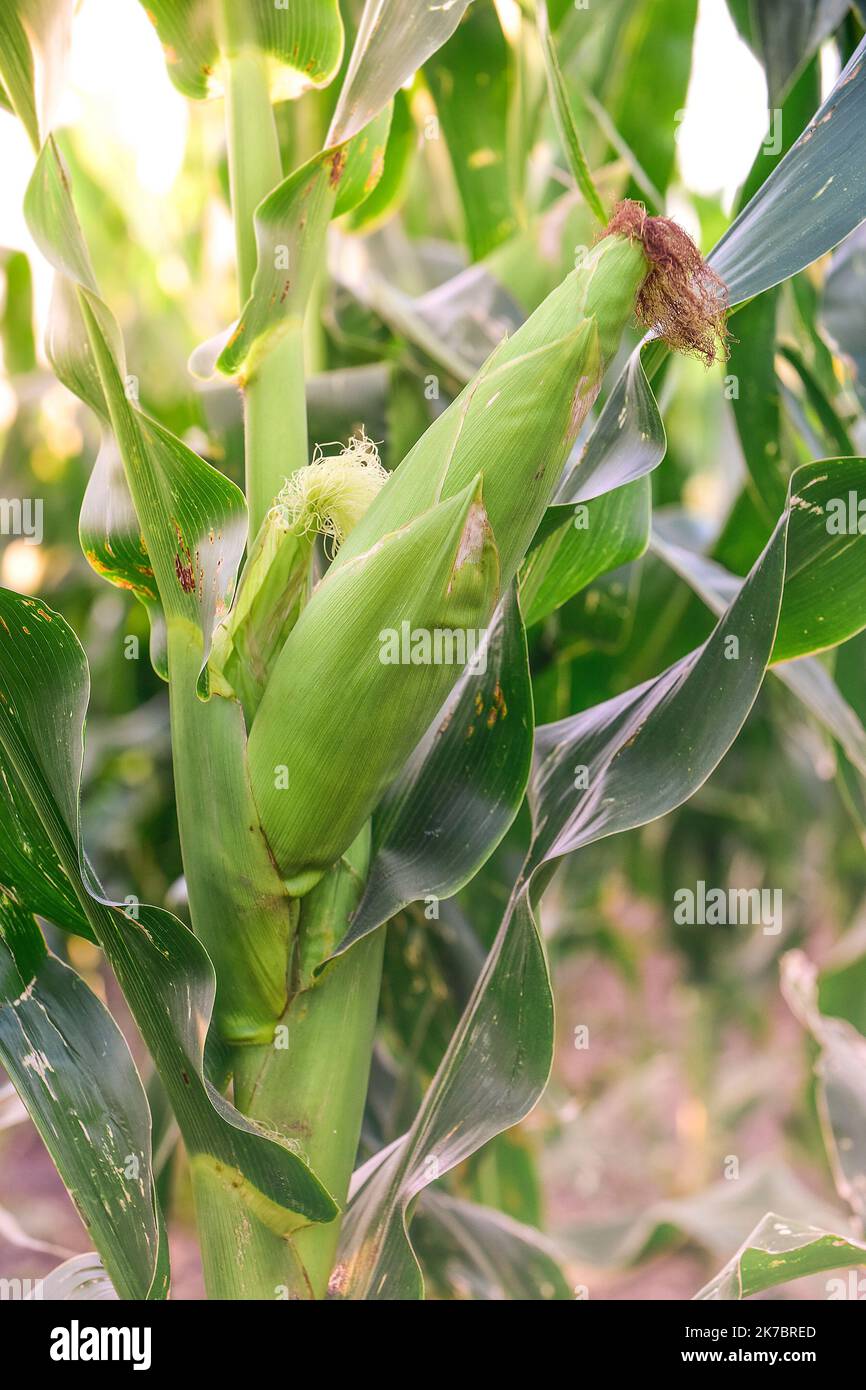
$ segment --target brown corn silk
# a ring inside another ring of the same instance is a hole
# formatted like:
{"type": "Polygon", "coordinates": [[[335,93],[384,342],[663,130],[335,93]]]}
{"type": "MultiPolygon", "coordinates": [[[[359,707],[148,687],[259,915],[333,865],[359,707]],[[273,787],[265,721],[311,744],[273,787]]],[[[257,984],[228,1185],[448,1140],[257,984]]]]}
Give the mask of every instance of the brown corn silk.
{"type": "Polygon", "coordinates": [[[622,200],[602,235],[616,234],[640,240],[650,267],[637,295],[635,311],[640,322],[676,350],[700,357],[709,368],[717,359],[727,359],[727,292],[724,283],[703,258],[698,248],[683,228],[669,218],[648,215],[643,205],[635,200],[622,200]]]}

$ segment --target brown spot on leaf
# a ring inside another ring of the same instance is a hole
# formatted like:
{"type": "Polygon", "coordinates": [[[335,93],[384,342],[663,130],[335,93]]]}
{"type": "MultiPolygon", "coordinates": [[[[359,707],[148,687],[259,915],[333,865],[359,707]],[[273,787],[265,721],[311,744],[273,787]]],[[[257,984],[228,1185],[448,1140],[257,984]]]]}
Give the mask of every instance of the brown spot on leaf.
{"type": "Polygon", "coordinates": [[[196,584],[195,569],[190,551],[184,540],[182,532],[176,521],[173,523],[178,543],[178,551],[175,556],[175,569],[179,584],[185,593],[195,592],[196,584]]]}
{"type": "Polygon", "coordinates": [[[364,188],[366,192],[370,192],[375,187],[382,175],[384,169],[385,155],[384,147],[379,146],[375,151],[372,160],[370,172],[365,182],[364,188]]]}
{"type": "Polygon", "coordinates": [[[346,166],[347,154],[345,148],[340,147],[331,155],[330,162],[329,184],[332,189],[337,189],[341,180],[346,166]]]}
{"type": "Polygon", "coordinates": [[[176,574],[182,590],[186,593],[192,592],[195,588],[195,577],[191,565],[184,562],[180,555],[175,555],[175,564],[176,574]]]}
{"type": "Polygon", "coordinates": [[[338,1297],[342,1296],[348,1285],[348,1277],[349,1273],[347,1265],[342,1261],[335,1266],[329,1280],[328,1288],[328,1292],[331,1297],[338,1297]]]}
{"type": "Polygon", "coordinates": [[[501,718],[504,719],[508,716],[508,707],[501,686],[497,680],[494,688],[493,697],[494,704],[501,718]]]}
{"type": "MultiPolygon", "coordinates": [[[[578,380],[573,394],[571,414],[569,424],[569,439],[572,441],[576,439],[585,420],[599,393],[601,384],[600,377],[592,378],[583,374],[578,380]]],[[[536,477],[541,477],[546,467],[545,462],[536,477]]]]}

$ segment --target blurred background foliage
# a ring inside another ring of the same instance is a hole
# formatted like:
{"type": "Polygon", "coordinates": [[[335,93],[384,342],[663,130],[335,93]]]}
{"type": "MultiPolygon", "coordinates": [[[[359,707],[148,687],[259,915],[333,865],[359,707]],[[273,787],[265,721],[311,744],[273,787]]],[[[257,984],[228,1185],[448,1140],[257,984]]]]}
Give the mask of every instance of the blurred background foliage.
{"type": "MultiPolygon", "coordinates": [[[[459,1202],[468,1198],[547,1231],[566,1283],[558,1297],[690,1297],[770,1209],[830,1227],[841,1219],[814,1102],[811,1045],[779,993],[779,957],[798,946],[820,965],[822,1006],[866,1029],[866,799],[859,775],[781,681],[767,679],[743,733],[712,778],[687,805],[643,829],[591,846],[564,866],[544,902],[544,925],[558,1002],[559,1049],[552,1084],[538,1110],[427,1194],[419,1212],[419,1245],[434,1294],[443,1269],[464,1297],[487,1297],[512,1275],[478,1266],[459,1202]],[[675,926],[673,893],[696,883],[782,889],[783,931],[675,926]],[[453,1244],[441,1219],[425,1234],[424,1203],[451,1204],[453,1244]]],[[[496,342],[559,281],[597,231],[560,151],[535,26],[517,0],[477,0],[455,34],[397,98],[383,181],[368,202],[333,228],[306,336],[311,441],[344,440],[362,424],[393,467],[496,342]]],[[[75,25],[70,90],[59,137],[104,295],[119,318],[144,407],[237,481],[242,467],[241,406],[235,387],[190,375],[189,354],[233,319],[235,292],[221,102],[184,102],[168,82],[158,41],[136,0],[83,0],[75,25]]],[[[625,194],[678,218],[707,250],[803,128],[864,33],[858,5],[749,3],[745,0],[549,0],[550,22],[582,140],[606,204],[625,194]]],[[[185,909],[172,791],[166,691],[149,667],[144,610],[89,570],[76,541],[77,516],[97,445],[92,419],[48,370],[39,340],[46,315],[46,270],[19,217],[29,163],[22,131],[0,111],[4,206],[0,220],[0,448],[3,496],[43,499],[43,542],[2,538],[2,584],[46,596],[80,634],[93,674],[84,795],[85,835],[110,894],[185,909]]],[[[708,371],[692,360],[669,361],[659,392],[669,452],[650,482],[658,518],[737,574],[745,574],[772,530],[792,467],[811,458],[866,451],[866,238],[860,229],[838,250],[734,317],[731,360],[708,371]]],[[[389,927],[381,1027],[364,1135],[370,1149],[399,1135],[440,1059],[492,938],[526,840],[525,811],[485,870],[431,922],[419,904],[389,927]]],[[[703,641],[714,621],[707,608],[652,550],[626,567],[600,577],[529,631],[537,723],[559,719],[648,679],[703,641]]],[[[37,1274],[86,1240],[34,1131],[0,1108],[0,1274],[25,1240],[37,1274]]],[[[278,107],[285,169],[320,148],[338,86],[278,107]]],[[[168,1161],[162,1186],[174,1190],[175,1294],[199,1292],[182,1160],[168,1161]]],[[[822,659],[859,715],[866,718],[863,635],[822,659]]],[[[51,945],[126,1017],[93,947],[53,932],[51,945]]],[[[821,1278],[782,1288],[781,1296],[825,1295],[821,1278]]],[[[343,4],[350,29],[360,7],[343,4]]]]}

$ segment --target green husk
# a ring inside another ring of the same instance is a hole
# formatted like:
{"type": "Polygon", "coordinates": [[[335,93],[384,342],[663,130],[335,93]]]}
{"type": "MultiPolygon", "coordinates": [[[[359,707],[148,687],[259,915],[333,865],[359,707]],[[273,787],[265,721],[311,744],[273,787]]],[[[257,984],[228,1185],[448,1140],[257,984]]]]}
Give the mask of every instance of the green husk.
{"type": "Polygon", "coordinates": [[[338,569],[392,530],[461,489],[476,472],[482,473],[486,506],[500,555],[503,586],[513,577],[557,485],[565,459],[598,392],[605,371],[634,312],[637,294],[648,269],[640,241],[612,235],[600,241],[515,334],[497,349],[480,372],[409,453],[335,560],[338,569]]]}

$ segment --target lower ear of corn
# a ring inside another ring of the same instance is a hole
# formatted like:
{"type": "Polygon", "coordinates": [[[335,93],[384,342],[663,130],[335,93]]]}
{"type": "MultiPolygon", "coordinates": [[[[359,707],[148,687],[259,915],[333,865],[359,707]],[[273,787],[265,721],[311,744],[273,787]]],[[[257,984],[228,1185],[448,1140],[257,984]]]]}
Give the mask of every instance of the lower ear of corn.
{"type": "Polygon", "coordinates": [[[282,649],[249,734],[249,760],[254,795],[271,850],[290,892],[297,897],[308,891],[355,838],[387,786],[441,706],[462,666],[390,661],[391,636],[403,630],[470,634],[487,626],[499,597],[499,565],[477,478],[460,493],[430,510],[322,581],[282,649]]]}

